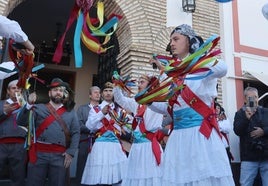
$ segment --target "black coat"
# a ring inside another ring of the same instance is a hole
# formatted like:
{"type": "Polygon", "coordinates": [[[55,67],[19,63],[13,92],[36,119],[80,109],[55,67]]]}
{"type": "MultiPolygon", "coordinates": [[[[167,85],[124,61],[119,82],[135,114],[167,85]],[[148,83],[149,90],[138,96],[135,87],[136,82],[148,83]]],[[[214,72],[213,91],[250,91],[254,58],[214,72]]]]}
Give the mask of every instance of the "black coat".
{"type": "Polygon", "coordinates": [[[268,160],[268,108],[266,108],[258,107],[257,110],[253,116],[249,119],[248,120],[245,113],[245,109],[244,107],[242,108],[236,112],[234,119],[234,133],[240,137],[240,155],[241,161],[255,161],[268,160]],[[261,138],[254,139],[250,137],[250,132],[255,129],[253,128],[256,127],[261,127],[264,131],[264,136],[260,137],[261,138]]]}

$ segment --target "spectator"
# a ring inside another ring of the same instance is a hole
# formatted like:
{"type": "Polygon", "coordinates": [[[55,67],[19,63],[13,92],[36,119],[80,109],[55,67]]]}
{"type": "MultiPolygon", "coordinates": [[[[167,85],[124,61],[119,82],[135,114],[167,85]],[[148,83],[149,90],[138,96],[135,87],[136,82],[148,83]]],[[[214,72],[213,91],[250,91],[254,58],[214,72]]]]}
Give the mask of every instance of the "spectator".
{"type": "Polygon", "coordinates": [[[80,185],[83,172],[87,158],[88,154],[92,147],[94,139],[94,135],[85,125],[88,118],[89,112],[90,110],[94,108],[94,106],[98,106],[100,101],[101,96],[100,92],[100,88],[96,86],[94,86],[89,89],[89,103],[79,106],[77,112],[79,122],[80,126],[80,138],[78,155],[77,162],[76,185],[80,185]]]}
{"type": "Polygon", "coordinates": [[[233,158],[232,154],[230,150],[229,139],[228,133],[232,130],[230,121],[229,120],[226,115],[223,107],[216,101],[215,102],[215,107],[217,120],[219,125],[219,129],[222,135],[222,140],[224,145],[226,149],[227,154],[230,162],[233,158]]]}
{"type": "Polygon", "coordinates": [[[253,87],[247,87],[244,91],[244,103],[243,107],[238,110],[235,114],[234,121],[234,133],[240,137],[240,153],[241,163],[240,182],[241,186],[252,186],[257,175],[259,170],[262,181],[263,186],[268,185],[268,119],[267,117],[268,113],[268,109],[258,106],[258,90],[253,87]]]}

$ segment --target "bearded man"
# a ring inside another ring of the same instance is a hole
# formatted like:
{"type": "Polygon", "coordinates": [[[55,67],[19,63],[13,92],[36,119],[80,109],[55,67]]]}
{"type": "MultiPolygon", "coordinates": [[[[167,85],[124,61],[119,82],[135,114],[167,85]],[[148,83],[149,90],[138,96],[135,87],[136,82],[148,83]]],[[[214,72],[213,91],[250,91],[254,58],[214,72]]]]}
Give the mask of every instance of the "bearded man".
{"type": "Polygon", "coordinates": [[[70,165],[73,157],[78,148],[80,133],[80,129],[78,119],[75,110],[73,109],[74,105],[72,92],[67,83],[58,78],[54,78],[48,86],[49,90],[48,93],[50,100],[47,104],[40,103],[38,104],[34,104],[37,97],[35,93],[31,93],[28,98],[28,102],[25,108],[21,112],[18,118],[18,123],[32,122],[32,128],[35,128],[35,135],[30,146],[29,153],[29,158],[27,178],[27,186],[33,186],[44,185],[47,177],[48,177],[48,186],[67,186],[66,178],[68,178],[70,165]],[[32,113],[32,121],[26,121],[29,117],[29,113],[32,113]]]}

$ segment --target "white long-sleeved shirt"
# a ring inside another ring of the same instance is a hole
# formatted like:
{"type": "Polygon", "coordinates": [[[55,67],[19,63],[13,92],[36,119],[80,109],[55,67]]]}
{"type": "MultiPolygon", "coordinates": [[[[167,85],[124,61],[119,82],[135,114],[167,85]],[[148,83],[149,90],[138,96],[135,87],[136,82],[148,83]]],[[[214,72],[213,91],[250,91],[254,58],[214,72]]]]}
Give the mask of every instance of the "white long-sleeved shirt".
{"type": "MultiPolygon", "coordinates": [[[[226,75],[227,71],[227,66],[225,62],[221,60],[218,60],[218,63],[213,66],[212,67],[210,63],[205,67],[207,67],[211,70],[212,74],[202,79],[200,79],[196,80],[196,79],[193,80],[189,79],[197,76],[204,75],[209,72],[204,72],[197,74],[191,74],[187,75],[185,80],[184,83],[185,84],[205,103],[209,106],[210,106],[216,96],[217,98],[217,91],[216,87],[217,83],[217,79],[222,77],[226,75]]],[[[151,109],[155,111],[163,114],[167,114],[167,108],[168,104],[160,102],[155,102],[150,106],[149,106],[151,109]]],[[[180,104],[181,105],[175,104],[174,103],[173,111],[178,110],[190,107],[182,98],[183,97],[179,96],[178,95],[177,100],[180,104]]]]}
{"type": "MultiPolygon", "coordinates": [[[[139,105],[135,100],[134,98],[125,97],[119,87],[115,87],[113,90],[114,94],[114,99],[116,103],[117,103],[123,108],[130,111],[135,115],[137,114],[137,110],[139,105]]],[[[155,112],[148,108],[147,108],[144,114],[144,121],[146,130],[153,132],[157,130],[162,128],[163,115],[155,112]]],[[[139,127],[135,128],[138,129],[139,127]]]]}
{"type": "Polygon", "coordinates": [[[0,15],[0,36],[8,38],[12,38],[13,39],[17,42],[21,43],[26,41],[28,40],[28,36],[23,32],[20,26],[16,21],[8,19],[7,17],[0,15]]]}
{"type": "MultiPolygon", "coordinates": [[[[114,103],[108,103],[108,102],[104,100],[100,105],[98,105],[99,112],[96,111],[92,105],[90,105],[91,108],[89,112],[88,119],[85,124],[87,128],[91,131],[95,132],[100,129],[103,125],[102,120],[104,117],[109,121],[112,119],[110,115],[108,114],[104,115],[101,110],[107,105],[108,105],[112,108],[110,109],[114,109],[115,107],[114,103]]],[[[117,128],[120,132],[121,131],[120,127],[119,127],[116,122],[113,126],[117,128]]]]}
{"type": "MultiPolygon", "coordinates": [[[[223,120],[219,120],[218,123],[220,131],[221,132],[225,133],[227,136],[228,139],[228,135],[229,133],[232,129],[231,124],[228,118],[227,118],[223,120]]],[[[222,141],[223,141],[225,147],[228,147],[229,145],[227,141],[224,137],[222,137],[222,141]]]]}

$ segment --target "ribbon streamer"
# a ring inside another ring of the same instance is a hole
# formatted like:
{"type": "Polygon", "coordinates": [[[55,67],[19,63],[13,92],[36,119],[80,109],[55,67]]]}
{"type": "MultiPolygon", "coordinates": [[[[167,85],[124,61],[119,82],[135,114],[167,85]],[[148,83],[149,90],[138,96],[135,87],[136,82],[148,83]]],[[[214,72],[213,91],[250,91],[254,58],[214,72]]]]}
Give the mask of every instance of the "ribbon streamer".
{"type": "Polygon", "coordinates": [[[9,45],[9,55],[15,66],[15,71],[17,71],[19,75],[17,86],[23,89],[27,89],[31,86],[30,85],[28,82],[29,78],[34,77],[36,77],[37,76],[32,73],[44,67],[44,65],[42,64],[34,67],[34,54],[30,55],[23,55],[20,53],[12,49],[12,44],[15,42],[12,40],[10,40],[9,45]]]}
{"type": "Polygon", "coordinates": [[[136,94],[135,98],[138,103],[143,104],[148,104],[152,102],[161,102],[166,101],[172,97],[177,92],[184,88],[183,84],[175,83],[178,81],[182,81],[186,79],[197,80],[207,77],[213,73],[207,66],[211,63],[211,66],[217,64],[217,59],[215,56],[219,54],[221,50],[216,50],[212,51],[218,43],[220,37],[216,35],[212,35],[211,37],[207,39],[201,47],[194,53],[190,55],[181,61],[170,57],[160,56],[155,56],[157,60],[161,60],[165,62],[164,68],[163,72],[167,74],[168,77],[158,84],[159,79],[155,81],[145,89],[137,94],[136,94]],[[195,74],[196,76],[187,77],[185,76],[189,74],[195,74]],[[203,72],[202,74],[198,74],[197,73],[203,72]]]}
{"type": "Polygon", "coordinates": [[[113,73],[112,80],[115,85],[119,87],[124,91],[125,91],[129,94],[133,94],[133,93],[128,87],[133,85],[135,84],[135,80],[130,80],[130,76],[127,76],[124,78],[119,75],[117,71],[114,71],[113,73]]]}
{"type": "Polygon", "coordinates": [[[77,0],[72,10],[69,18],[67,24],[65,31],[59,41],[55,52],[52,61],[57,62],[55,63],[60,63],[62,57],[63,49],[63,42],[65,38],[67,32],[70,28],[74,21],[77,20],[74,37],[74,44],[75,68],[81,68],[83,63],[80,38],[84,45],[91,51],[98,54],[105,53],[109,49],[114,46],[105,46],[110,40],[112,34],[116,31],[119,21],[122,17],[118,15],[112,14],[106,23],[104,23],[104,4],[102,0],[97,3],[97,18],[91,18],[89,15],[90,7],[91,9],[93,3],[92,0],[77,0]],[[97,37],[104,37],[104,41],[101,43],[97,37]]]}

